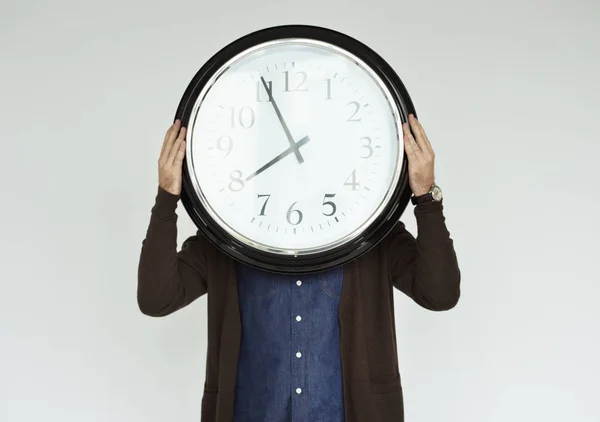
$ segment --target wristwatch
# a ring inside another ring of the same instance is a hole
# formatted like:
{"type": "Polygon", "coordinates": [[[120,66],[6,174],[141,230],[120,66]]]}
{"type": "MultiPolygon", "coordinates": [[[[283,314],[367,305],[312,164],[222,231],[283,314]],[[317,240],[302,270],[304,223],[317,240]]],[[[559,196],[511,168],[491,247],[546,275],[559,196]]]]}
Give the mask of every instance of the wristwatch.
{"type": "Polygon", "coordinates": [[[442,192],[440,187],[434,184],[433,183],[432,187],[428,193],[418,196],[411,196],[411,202],[415,205],[422,203],[429,202],[440,202],[443,197],[442,192]]]}

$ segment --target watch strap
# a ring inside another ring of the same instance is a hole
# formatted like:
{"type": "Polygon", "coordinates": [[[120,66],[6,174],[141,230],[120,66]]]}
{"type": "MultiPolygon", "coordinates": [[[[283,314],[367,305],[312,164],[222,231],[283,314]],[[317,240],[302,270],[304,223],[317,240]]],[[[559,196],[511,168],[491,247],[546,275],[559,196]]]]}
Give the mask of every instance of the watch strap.
{"type": "Polygon", "coordinates": [[[426,202],[432,202],[434,201],[433,194],[430,192],[427,193],[419,196],[413,196],[411,197],[411,201],[413,205],[417,205],[426,202]]]}

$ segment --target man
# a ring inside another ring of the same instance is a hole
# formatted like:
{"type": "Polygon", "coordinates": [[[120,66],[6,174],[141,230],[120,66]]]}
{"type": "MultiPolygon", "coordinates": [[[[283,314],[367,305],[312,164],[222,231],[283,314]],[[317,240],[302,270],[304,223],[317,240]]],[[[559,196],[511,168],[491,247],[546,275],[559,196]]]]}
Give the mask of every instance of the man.
{"type": "Polygon", "coordinates": [[[220,252],[199,232],[187,239],[177,252],[176,208],[181,191],[186,129],[177,120],[166,133],[159,160],[159,186],[140,256],[137,299],[141,312],[151,316],[166,316],[186,306],[204,294],[208,293],[208,349],[201,421],[206,422],[404,422],[403,394],[398,367],[394,313],[393,286],[425,308],[436,311],[449,310],[457,304],[460,294],[460,273],[452,241],[445,224],[442,201],[430,194],[434,183],[434,152],[421,124],[412,114],[403,126],[405,148],[408,158],[409,178],[419,236],[413,237],[399,221],[392,232],[367,254],[342,267],[321,273],[295,277],[264,272],[241,265],[220,252]]]}

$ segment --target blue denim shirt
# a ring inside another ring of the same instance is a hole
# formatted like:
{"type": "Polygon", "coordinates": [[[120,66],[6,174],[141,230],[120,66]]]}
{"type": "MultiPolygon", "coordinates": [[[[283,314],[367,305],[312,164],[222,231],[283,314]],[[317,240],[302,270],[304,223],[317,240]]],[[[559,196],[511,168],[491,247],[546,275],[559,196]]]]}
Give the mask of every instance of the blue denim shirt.
{"type": "Polygon", "coordinates": [[[238,287],[242,328],[241,346],[238,364],[234,416],[234,422],[344,422],[344,414],[339,335],[338,307],[342,288],[343,272],[341,267],[321,273],[299,276],[268,273],[250,267],[239,265],[238,287]]]}

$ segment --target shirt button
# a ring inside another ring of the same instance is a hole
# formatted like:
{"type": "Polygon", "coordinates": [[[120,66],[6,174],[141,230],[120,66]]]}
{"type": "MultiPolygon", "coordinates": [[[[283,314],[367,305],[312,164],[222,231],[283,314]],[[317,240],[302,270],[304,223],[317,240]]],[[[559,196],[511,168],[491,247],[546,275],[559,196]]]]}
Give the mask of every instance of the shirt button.
{"type": "Polygon", "coordinates": [[[301,388],[297,388],[296,391],[296,392],[299,396],[302,392],[301,388]]]}
{"type": "Polygon", "coordinates": [[[302,319],[300,315],[299,314],[296,318],[296,319],[299,323],[302,319]]]}
{"type": "Polygon", "coordinates": [[[296,355],[297,358],[301,358],[302,356],[301,352],[297,352],[296,355]]]}
{"type": "Polygon", "coordinates": [[[297,280],[296,284],[298,285],[296,286],[301,286],[302,284],[301,280],[297,280]]]}

